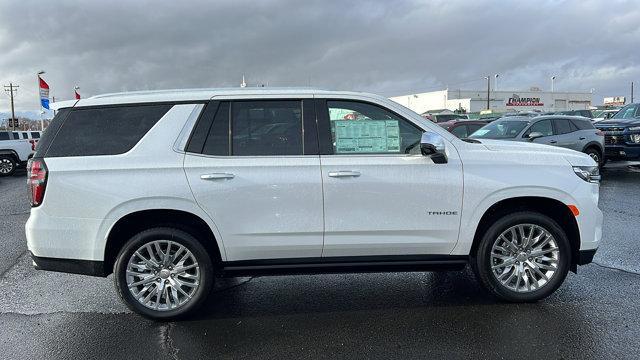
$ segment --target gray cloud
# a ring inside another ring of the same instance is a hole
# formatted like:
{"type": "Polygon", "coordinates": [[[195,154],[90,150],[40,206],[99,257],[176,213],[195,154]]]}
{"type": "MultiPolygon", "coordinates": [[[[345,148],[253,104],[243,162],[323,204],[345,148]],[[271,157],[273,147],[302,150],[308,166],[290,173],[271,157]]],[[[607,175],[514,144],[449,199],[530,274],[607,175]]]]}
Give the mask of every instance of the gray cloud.
{"type": "MultiPolygon", "coordinates": [[[[475,1],[339,1],[331,0],[207,1],[174,2],[152,1],[20,1],[0,0],[0,80],[3,84],[12,81],[21,85],[16,108],[25,110],[38,109],[35,73],[42,69],[57,99],[72,98],[74,85],[79,85],[84,95],[127,90],[196,87],[238,86],[243,73],[250,84],[267,83],[272,86],[316,86],[325,88],[370,91],[388,96],[445,87],[479,88],[484,86],[482,77],[486,74],[500,73],[500,88],[524,89],[533,86],[548,88],[550,75],[557,75],[556,88],[560,90],[596,90],[595,100],[608,95],[627,95],[629,80],[640,80],[640,9],[635,1],[562,1],[510,2],[483,0],[475,1]]],[[[0,112],[8,108],[7,96],[1,95],[0,112]]]]}

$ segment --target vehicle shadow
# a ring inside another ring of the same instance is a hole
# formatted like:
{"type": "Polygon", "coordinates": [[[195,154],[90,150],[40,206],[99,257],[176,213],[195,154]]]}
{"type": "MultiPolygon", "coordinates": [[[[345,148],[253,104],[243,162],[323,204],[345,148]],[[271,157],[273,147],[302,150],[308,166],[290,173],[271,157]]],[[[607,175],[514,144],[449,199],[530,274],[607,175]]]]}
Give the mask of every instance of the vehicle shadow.
{"type": "Polygon", "coordinates": [[[208,353],[245,356],[251,358],[298,358],[302,352],[310,357],[399,358],[449,357],[468,358],[519,357],[526,351],[526,357],[571,358],[578,354],[577,349],[593,349],[599,340],[593,327],[584,325],[588,315],[581,302],[565,299],[562,307],[555,306],[553,300],[532,304],[508,304],[493,299],[480,288],[470,271],[459,272],[327,275],[291,277],[248,278],[220,282],[197,317],[173,323],[172,339],[185,357],[208,353]],[[581,324],[580,332],[575,332],[577,324],[581,324]]]}

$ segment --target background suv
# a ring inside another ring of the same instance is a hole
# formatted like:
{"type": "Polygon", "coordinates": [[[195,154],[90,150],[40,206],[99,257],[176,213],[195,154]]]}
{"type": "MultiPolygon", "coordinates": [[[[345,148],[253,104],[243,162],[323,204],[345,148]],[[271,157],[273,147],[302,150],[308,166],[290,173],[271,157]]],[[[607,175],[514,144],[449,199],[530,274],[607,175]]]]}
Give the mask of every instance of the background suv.
{"type": "Polygon", "coordinates": [[[487,291],[508,301],[537,301],[559,288],[569,270],[591,261],[601,240],[602,212],[598,209],[599,179],[597,164],[588,156],[569,150],[533,144],[492,141],[463,141],[415,113],[383,97],[361,93],[290,89],[248,89],[166,91],[103,95],[77,101],[60,110],[45,133],[29,166],[28,180],[32,209],[26,228],[28,247],[37,269],[105,276],[113,272],[118,293],[131,309],[151,318],[168,319],[191,313],[203,303],[216,277],[233,276],[341,272],[459,270],[470,264],[487,291]]]}
{"type": "Polygon", "coordinates": [[[597,122],[595,126],[605,133],[606,158],[613,160],[636,160],[640,159],[640,104],[629,104],[621,109],[610,119],[597,122]]]}
{"type": "Polygon", "coordinates": [[[491,123],[473,133],[469,138],[480,139],[496,139],[514,141],[531,142],[562,147],[582,152],[588,154],[600,165],[604,165],[604,133],[596,129],[590,119],[582,117],[549,115],[532,118],[526,117],[505,117],[491,123]]]}

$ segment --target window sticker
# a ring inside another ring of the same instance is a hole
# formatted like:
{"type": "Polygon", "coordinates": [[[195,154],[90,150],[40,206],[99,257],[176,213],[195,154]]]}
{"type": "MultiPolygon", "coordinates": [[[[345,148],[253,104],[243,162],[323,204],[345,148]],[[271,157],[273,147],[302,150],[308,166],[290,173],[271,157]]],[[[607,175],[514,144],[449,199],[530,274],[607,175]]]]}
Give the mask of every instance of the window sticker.
{"type": "Polygon", "coordinates": [[[334,145],[336,154],[363,153],[400,153],[399,120],[336,120],[331,122],[334,127],[334,145]]]}

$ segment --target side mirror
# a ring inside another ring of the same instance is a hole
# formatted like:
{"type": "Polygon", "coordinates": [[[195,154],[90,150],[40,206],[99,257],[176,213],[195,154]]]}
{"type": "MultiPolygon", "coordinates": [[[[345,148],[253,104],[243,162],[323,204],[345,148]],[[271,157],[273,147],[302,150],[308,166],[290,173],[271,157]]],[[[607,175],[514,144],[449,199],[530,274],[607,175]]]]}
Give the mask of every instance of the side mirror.
{"type": "Polygon", "coordinates": [[[542,133],[538,132],[532,132],[528,135],[528,139],[531,141],[536,140],[534,139],[540,138],[544,136],[542,133]]]}
{"type": "Polygon", "coordinates": [[[447,161],[445,142],[444,138],[440,135],[436,133],[432,132],[423,132],[421,139],[421,151],[422,155],[431,157],[434,163],[438,164],[447,163],[448,159],[447,161]]]}

